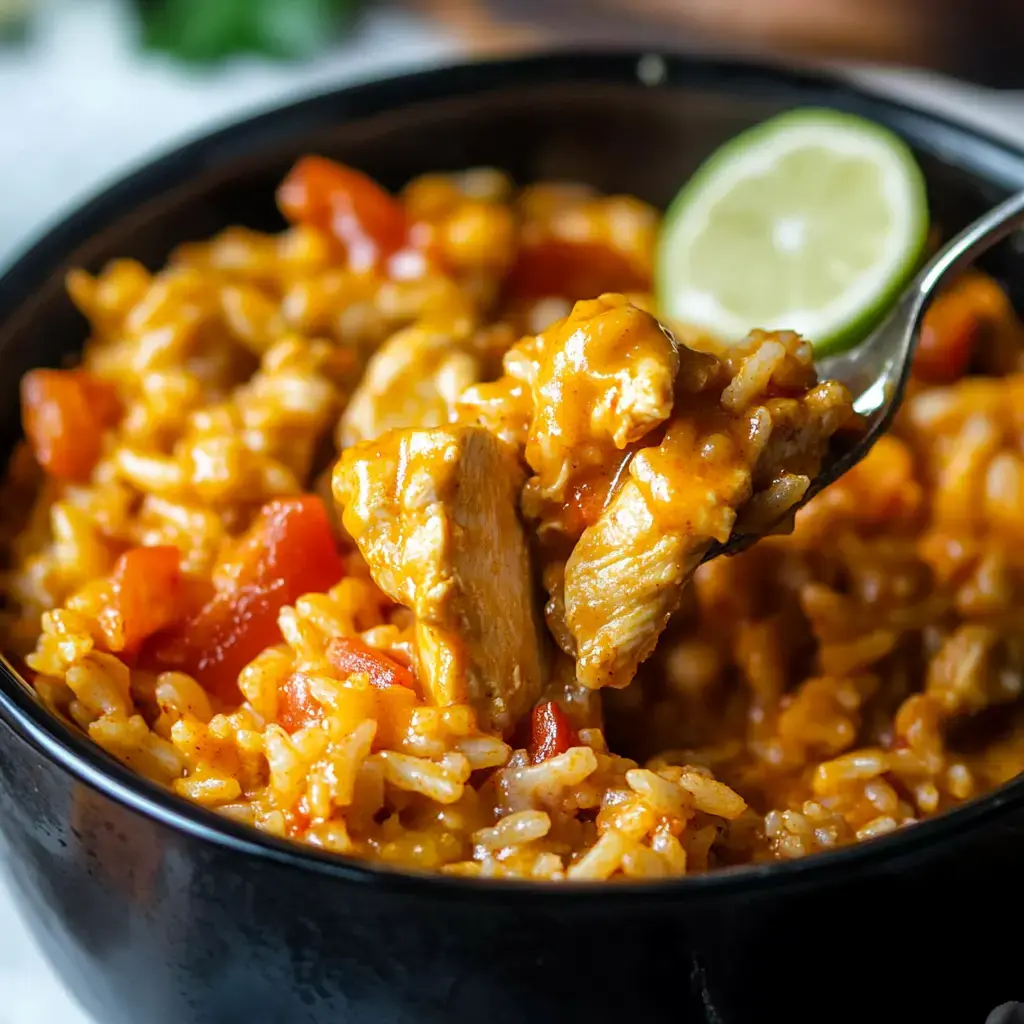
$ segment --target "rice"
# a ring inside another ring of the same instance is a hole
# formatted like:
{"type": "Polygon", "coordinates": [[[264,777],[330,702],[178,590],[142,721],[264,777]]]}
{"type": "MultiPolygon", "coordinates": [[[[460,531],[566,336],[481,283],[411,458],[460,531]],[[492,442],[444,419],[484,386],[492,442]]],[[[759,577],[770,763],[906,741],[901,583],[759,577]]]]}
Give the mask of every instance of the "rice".
{"type": "MultiPolygon", "coordinates": [[[[306,223],[273,237],[238,228],[180,249],[156,275],[130,259],[112,262],[98,277],[72,270],[67,290],[93,326],[81,365],[118,399],[119,417],[105,425],[87,472],[65,480],[41,473],[26,449],[11,459],[4,512],[4,646],[49,708],[129,767],[233,821],[345,856],[463,876],[564,881],[666,878],[731,864],[798,857],[891,833],[998,786],[1024,768],[1024,626],[1022,622],[1024,511],[1024,335],[1016,321],[998,324],[1000,344],[978,350],[980,376],[933,384],[916,380],[898,424],[863,463],[798,514],[792,536],[773,536],[744,554],[703,565],[658,647],[627,690],[597,694],[562,688],[561,705],[578,726],[562,748],[541,759],[522,733],[488,731],[469,702],[434,707],[413,678],[418,638],[415,618],[384,595],[343,533],[331,502],[322,505],[341,579],[289,595],[264,622],[265,636],[224,685],[200,681],[210,666],[151,664],[143,647],[127,647],[120,557],[131,551],[174,549],[184,587],[201,603],[246,572],[240,541],[269,504],[328,494],[332,438],[376,427],[364,374],[373,355],[437,337],[470,340],[471,355],[436,363],[437,381],[413,365],[409,392],[436,384],[428,417],[456,403],[469,361],[491,380],[507,346],[570,312],[568,298],[541,294],[506,301],[502,291],[531,245],[561,242],[603,247],[616,258],[578,285],[582,294],[621,290],[646,309],[656,215],[637,200],[545,185],[517,192],[498,171],[421,178],[402,200],[444,254],[445,271],[418,252],[401,252],[400,275],[342,265],[330,235],[306,223]],[[331,655],[339,642],[363,653],[361,667],[340,670],[331,655]]],[[[721,406],[748,413],[751,458],[788,431],[800,443],[788,396],[810,386],[810,348],[793,334],[754,332],[746,344],[723,352],[729,373],[721,406]]],[[[811,480],[802,469],[758,481],[734,528],[759,532],[800,502],[811,480]]],[[[511,392],[479,413],[505,436],[514,436],[523,414],[511,392]]],[[[145,603],[155,637],[170,627],[155,591],[145,603]]],[[[675,324],[676,335],[704,352],[715,344],[675,324]]],[[[658,393],[633,394],[633,405],[650,418],[658,393]]],[[[705,455],[723,459],[730,439],[715,434],[705,455]]],[[[812,393],[826,416],[834,396],[826,383],[812,393]]]]}
{"type": "Polygon", "coordinates": [[[473,834],[473,842],[490,852],[543,838],[551,829],[551,820],[548,814],[542,811],[523,811],[507,815],[499,820],[494,826],[479,830],[473,834]]]}

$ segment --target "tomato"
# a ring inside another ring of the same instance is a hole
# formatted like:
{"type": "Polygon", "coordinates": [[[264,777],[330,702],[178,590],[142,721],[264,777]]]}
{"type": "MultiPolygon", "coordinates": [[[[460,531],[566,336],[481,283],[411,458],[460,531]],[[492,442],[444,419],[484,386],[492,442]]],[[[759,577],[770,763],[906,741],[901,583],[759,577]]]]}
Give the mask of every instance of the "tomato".
{"type": "Polygon", "coordinates": [[[101,453],[103,431],[118,420],[121,410],[115,387],[84,370],[52,370],[40,369],[27,373],[21,381],[22,420],[26,436],[38,462],[49,475],[63,480],[82,481],[87,479],[101,453]]]}
{"type": "Polygon", "coordinates": [[[378,650],[372,648],[356,637],[333,638],[328,645],[327,658],[333,667],[346,676],[355,673],[364,673],[369,677],[371,684],[381,690],[393,686],[400,686],[411,690],[415,690],[415,678],[409,670],[378,650]]]}
{"type": "Polygon", "coordinates": [[[341,578],[343,567],[323,500],[313,494],[300,497],[274,500],[266,504],[237,546],[232,559],[238,566],[233,582],[237,588],[269,586],[280,579],[287,583],[289,602],[305,593],[326,590],[341,578]]]}
{"type": "Polygon", "coordinates": [[[112,574],[113,600],[101,615],[101,623],[111,651],[134,651],[151,635],[175,623],[184,613],[179,550],[174,546],[132,547],[117,560],[112,574]]]}
{"type": "Polygon", "coordinates": [[[600,516],[606,502],[611,481],[610,477],[606,470],[594,470],[586,473],[570,484],[562,518],[567,537],[578,538],[586,528],[594,524],[600,516]]]}
{"type": "Polygon", "coordinates": [[[291,734],[318,721],[323,715],[322,707],[312,695],[307,677],[296,671],[278,689],[278,701],[277,722],[291,734]]]}
{"type": "Polygon", "coordinates": [[[533,711],[531,721],[531,739],[529,751],[531,763],[536,764],[556,756],[578,744],[578,738],[567,717],[557,702],[552,701],[537,705],[533,711]]]}
{"type": "Polygon", "coordinates": [[[237,569],[229,582],[153,652],[156,662],[167,668],[174,667],[192,674],[202,685],[228,703],[239,701],[237,678],[242,668],[265,648],[283,640],[276,620],[282,607],[306,593],[326,591],[342,577],[343,567],[322,501],[313,495],[300,498],[275,500],[265,506],[236,549],[234,563],[237,569]]]}
{"type": "Polygon", "coordinates": [[[524,245],[520,250],[516,261],[506,280],[506,290],[512,299],[538,299],[548,297],[563,297],[574,301],[585,298],[594,298],[606,292],[647,291],[651,283],[645,275],[637,271],[626,257],[599,243],[547,240],[534,244],[524,245]]]}
{"type": "Polygon", "coordinates": [[[925,314],[913,365],[913,374],[920,381],[931,384],[945,384],[954,382],[966,373],[981,334],[982,323],[972,299],[972,292],[968,289],[958,289],[939,296],[925,314]]]}
{"type": "MultiPolygon", "coordinates": [[[[375,750],[400,748],[409,731],[415,712],[424,705],[412,689],[403,684],[390,684],[378,673],[374,684],[368,687],[342,686],[333,699],[330,714],[351,728],[363,720],[374,720],[377,726],[373,744],[375,750]]],[[[308,677],[301,672],[294,672],[278,688],[277,722],[290,733],[315,724],[323,718],[325,710],[313,696],[308,677]]],[[[398,679],[405,670],[384,655],[380,655],[385,673],[398,668],[398,679]]],[[[365,661],[358,671],[367,672],[365,661]]]]}
{"type": "Polygon", "coordinates": [[[406,245],[409,229],[402,204],[363,173],[318,156],[306,156],[298,162],[279,187],[277,195],[278,206],[289,221],[309,225],[335,237],[345,249],[350,267],[358,271],[378,267],[406,245]]]}

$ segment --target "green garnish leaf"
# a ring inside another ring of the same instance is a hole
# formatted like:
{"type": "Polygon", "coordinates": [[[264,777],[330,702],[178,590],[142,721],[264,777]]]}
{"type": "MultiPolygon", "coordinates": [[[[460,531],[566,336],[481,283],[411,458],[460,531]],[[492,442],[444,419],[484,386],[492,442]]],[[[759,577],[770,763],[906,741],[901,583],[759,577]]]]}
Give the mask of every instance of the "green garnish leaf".
{"type": "Polygon", "coordinates": [[[354,5],[354,0],[137,0],[142,21],[143,40],[148,48],[166,52],[191,63],[213,63],[235,54],[256,53],[286,59],[294,59],[309,55],[331,40],[354,5]]]}

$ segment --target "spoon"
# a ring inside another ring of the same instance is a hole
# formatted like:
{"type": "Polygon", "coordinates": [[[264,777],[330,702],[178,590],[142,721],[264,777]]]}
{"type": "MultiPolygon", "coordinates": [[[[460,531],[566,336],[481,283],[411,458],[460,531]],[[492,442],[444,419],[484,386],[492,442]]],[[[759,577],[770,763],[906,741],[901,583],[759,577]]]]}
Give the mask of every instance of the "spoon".
{"type": "MultiPolygon", "coordinates": [[[[903,293],[887,317],[868,338],[850,350],[821,360],[817,365],[819,380],[833,379],[843,383],[853,395],[853,409],[866,421],[866,429],[857,442],[824,465],[797,506],[787,510],[786,518],[864,458],[879,438],[889,429],[901,403],[910,374],[924,313],[937,291],[951,278],[971,265],[977,258],[1024,224],[1024,192],[1019,192],[992,209],[960,233],[929,261],[903,293]]],[[[765,534],[734,533],[725,544],[711,544],[702,561],[724,554],[735,554],[750,546],[765,534]]]]}

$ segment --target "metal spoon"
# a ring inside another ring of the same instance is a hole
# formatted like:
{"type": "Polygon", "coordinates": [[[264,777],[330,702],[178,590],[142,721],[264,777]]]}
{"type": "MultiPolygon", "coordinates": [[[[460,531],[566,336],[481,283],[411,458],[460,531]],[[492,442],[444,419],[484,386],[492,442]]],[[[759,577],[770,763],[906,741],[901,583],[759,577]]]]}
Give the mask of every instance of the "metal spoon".
{"type": "MultiPolygon", "coordinates": [[[[1024,191],[1007,199],[966,228],[932,258],[911,283],[882,324],[863,342],[849,351],[823,359],[817,365],[819,380],[834,379],[846,385],[854,397],[854,409],[866,419],[866,430],[857,443],[824,465],[797,506],[801,506],[864,458],[881,435],[890,427],[903,398],[919,336],[923,314],[938,290],[950,278],[970,266],[979,256],[1024,225],[1024,191]]],[[[702,561],[723,554],[734,554],[750,546],[763,535],[734,533],[725,544],[712,544],[702,561]]]]}

